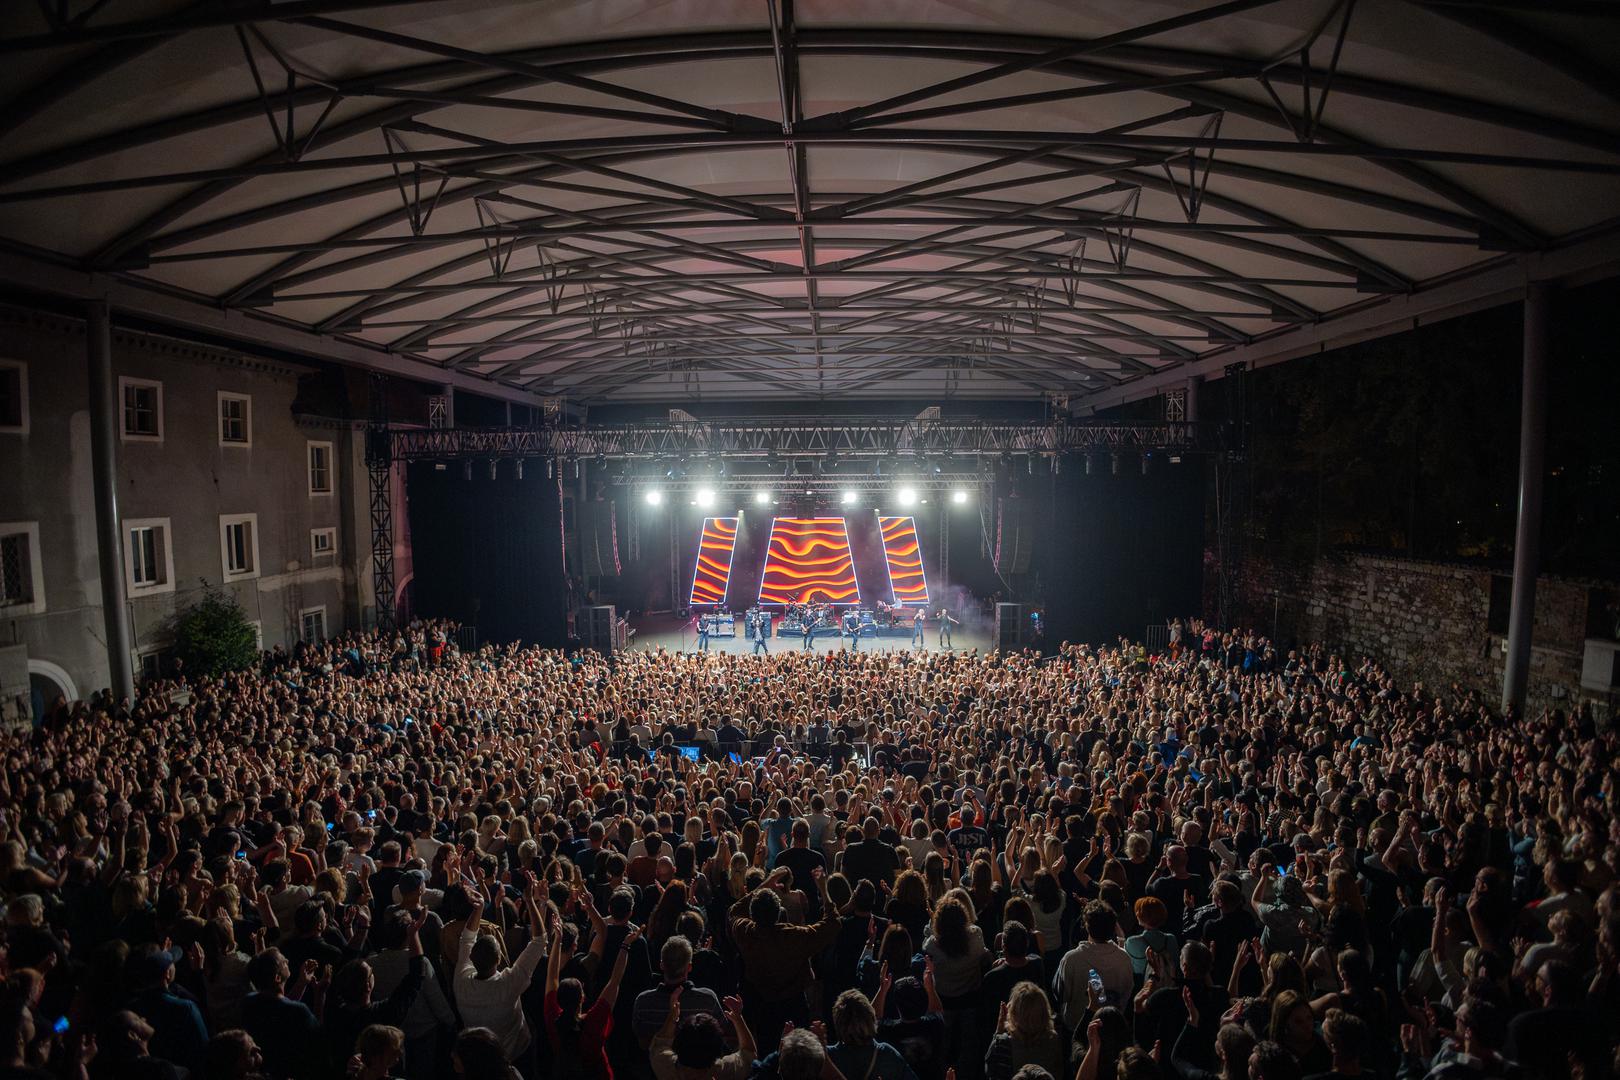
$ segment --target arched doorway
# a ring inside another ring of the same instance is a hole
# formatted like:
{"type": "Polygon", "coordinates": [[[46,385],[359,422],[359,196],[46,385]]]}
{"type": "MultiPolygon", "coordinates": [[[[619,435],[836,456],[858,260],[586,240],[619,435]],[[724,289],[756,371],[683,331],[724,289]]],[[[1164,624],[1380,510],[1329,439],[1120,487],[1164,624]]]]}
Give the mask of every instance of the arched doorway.
{"type": "Polygon", "coordinates": [[[395,610],[395,617],[396,625],[403,625],[411,620],[414,614],[414,573],[407,575],[396,587],[395,610]]]}
{"type": "Polygon", "coordinates": [[[59,697],[65,697],[68,702],[77,701],[79,696],[74,681],[65,669],[49,661],[30,659],[28,663],[31,711],[35,725],[42,721],[47,712],[56,702],[59,697]]]}

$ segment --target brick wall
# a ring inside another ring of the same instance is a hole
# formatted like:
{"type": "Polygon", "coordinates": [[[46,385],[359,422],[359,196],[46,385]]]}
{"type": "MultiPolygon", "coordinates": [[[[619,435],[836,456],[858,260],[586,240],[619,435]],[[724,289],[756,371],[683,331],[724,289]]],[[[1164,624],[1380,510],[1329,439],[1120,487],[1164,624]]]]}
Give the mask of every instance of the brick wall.
{"type": "MultiPolygon", "coordinates": [[[[1279,642],[1319,641],[1347,654],[1372,656],[1387,666],[1404,685],[1420,679],[1433,688],[1456,682],[1477,690],[1494,703],[1500,694],[1505,660],[1501,636],[1490,631],[1492,585],[1497,573],[1481,566],[1337,551],[1306,564],[1286,564],[1250,554],[1239,577],[1234,623],[1274,635],[1279,642]]],[[[1546,577],[1538,579],[1528,707],[1570,707],[1583,697],[1580,679],[1589,603],[1594,587],[1614,591],[1613,585],[1546,577]]],[[[1214,559],[1206,553],[1206,609],[1213,611],[1214,559]]]]}

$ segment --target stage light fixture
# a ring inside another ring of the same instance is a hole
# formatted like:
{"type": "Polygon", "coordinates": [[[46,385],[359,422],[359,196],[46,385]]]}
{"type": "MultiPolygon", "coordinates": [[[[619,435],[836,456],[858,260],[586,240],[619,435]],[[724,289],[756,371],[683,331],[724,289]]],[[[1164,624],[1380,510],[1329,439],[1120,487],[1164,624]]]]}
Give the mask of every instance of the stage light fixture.
{"type": "Polygon", "coordinates": [[[463,462],[463,475],[464,481],[471,482],[473,474],[473,464],[471,460],[467,460],[463,462]]]}
{"type": "Polygon", "coordinates": [[[491,459],[488,463],[488,472],[490,481],[496,481],[498,474],[498,465],[497,460],[491,459]]]}
{"type": "Polygon", "coordinates": [[[515,478],[521,482],[524,478],[524,459],[517,459],[515,463],[515,478]]]}
{"type": "Polygon", "coordinates": [[[662,491],[658,489],[651,489],[645,492],[644,498],[648,505],[655,506],[661,505],[664,497],[662,491]]]}
{"type": "Polygon", "coordinates": [[[1121,463],[1121,456],[1117,453],[1111,454],[1111,470],[1113,475],[1117,477],[1120,473],[1121,463]]]}
{"type": "Polygon", "coordinates": [[[696,490],[694,497],[694,501],[699,507],[706,508],[712,507],[716,500],[716,494],[713,488],[704,487],[696,490]]]}
{"type": "Polygon", "coordinates": [[[968,494],[966,490],[958,489],[952,492],[951,498],[953,503],[958,505],[962,505],[968,503],[968,494]]]}
{"type": "Polygon", "coordinates": [[[1150,474],[1151,455],[1146,453],[1142,455],[1140,464],[1142,476],[1146,476],[1150,474]]]}
{"type": "Polygon", "coordinates": [[[754,494],[754,502],[758,505],[767,505],[771,500],[771,493],[765,489],[757,489],[754,494]]]}
{"type": "Polygon", "coordinates": [[[841,503],[847,506],[852,505],[858,500],[858,493],[853,490],[844,490],[841,495],[841,503]]]}
{"type": "Polygon", "coordinates": [[[904,487],[897,490],[896,495],[897,502],[902,506],[910,506],[916,503],[917,499],[917,493],[915,489],[910,487],[904,487]]]}

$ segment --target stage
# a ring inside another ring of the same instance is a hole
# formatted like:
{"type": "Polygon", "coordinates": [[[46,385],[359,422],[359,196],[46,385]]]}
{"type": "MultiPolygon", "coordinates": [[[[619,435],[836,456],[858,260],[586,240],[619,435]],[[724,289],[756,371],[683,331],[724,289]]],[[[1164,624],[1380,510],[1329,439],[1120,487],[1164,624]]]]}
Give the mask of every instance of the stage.
{"type": "MultiPolygon", "coordinates": [[[[668,614],[650,614],[630,618],[630,625],[636,632],[629,645],[630,650],[663,648],[675,651],[697,649],[697,634],[690,617],[683,619],[668,614]]],[[[983,652],[993,647],[992,634],[964,625],[952,627],[953,652],[976,648],[983,652]]],[[[740,615],[736,637],[710,636],[708,651],[746,655],[753,654],[754,642],[743,635],[740,615]]],[[[860,652],[891,652],[915,649],[907,637],[883,637],[869,635],[861,636],[859,647],[860,652]]],[[[847,649],[850,643],[847,637],[822,631],[812,640],[811,651],[829,652],[847,649]]],[[[771,653],[803,650],[801,636],[776,637],[774,633],[767,643],[771,653]]],[[[937,626],[929,625],[925,647],[929,651],[939,651],[937,626]]],[[[774,624],[779,627],[780,615],[774,624]]]]}

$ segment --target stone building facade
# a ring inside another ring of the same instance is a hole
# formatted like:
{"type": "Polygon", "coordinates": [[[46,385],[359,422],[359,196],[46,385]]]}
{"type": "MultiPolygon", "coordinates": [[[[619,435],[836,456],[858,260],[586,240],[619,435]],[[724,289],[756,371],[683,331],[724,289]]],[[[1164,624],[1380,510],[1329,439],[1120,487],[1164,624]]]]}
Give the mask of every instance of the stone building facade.
{"type": "MultiPolygon", "coordinates": [[[[350,423],[295,412],[299,384],[308,369],[157,335],[115,331],[112,344],[119,420],[118,498],[137,675],[159,671],[172,644],[172,617],[203,589],[224,589],[243,606],[266,648],[369,623],[372,611],[363,430],[350,423]]],[[[0,690],[15,713],[19,676],[26,673],[33,707],[57,694],[84,698],[109,682],[95,527],[84,325],[74,319],[0,306],[0,690]]]]}
{"type": "MultiPolygon", "coordinates": [[[[1251,554],[1245,561],[1237,588],[1238,610],[1231,622],[1273,636],[1278,642],[1321,641],[1351,656],[1372,656],[1386,665],[1404,685],[1420,680],[1433,689],[1457,682],[1495,702],[1501,692],[1505,662],[1504,640],[1512,577],[1488,566],[1346,551],[1330,553],[1307,564],[1285,564],[1251,554]]],[[[1618,696],[1613,687],[1613,657],[1620,648],[1616,616],[1620,611],[1620,585],[1543,576],[1537,582],[1528,708],[1569,707],[1589,700],[1600,715],[1612,715],[1618,696]]],[[[1212,592],[1216,578],[1213,555],[1206,555],[1206,610],[1215,611],[1212,592]]]]}

